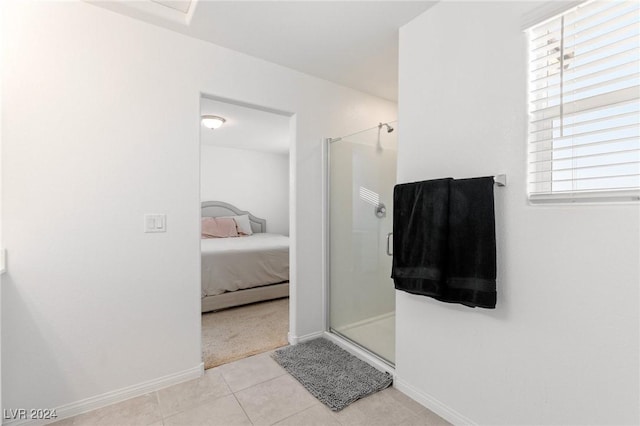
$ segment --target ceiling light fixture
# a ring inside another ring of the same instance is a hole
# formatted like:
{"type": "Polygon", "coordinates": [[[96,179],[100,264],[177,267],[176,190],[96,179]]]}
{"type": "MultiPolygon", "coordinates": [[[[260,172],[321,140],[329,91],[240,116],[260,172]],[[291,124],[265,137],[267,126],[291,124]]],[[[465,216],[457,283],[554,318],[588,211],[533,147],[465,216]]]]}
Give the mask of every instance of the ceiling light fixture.
{"type": "Polygon", "coordinates": [[[222,126],[226,121],[226,119],[218,116],[212,115],[203,115],[202,118],[202,124],[206,127],[210,129],[216,129],[222,126]]]}

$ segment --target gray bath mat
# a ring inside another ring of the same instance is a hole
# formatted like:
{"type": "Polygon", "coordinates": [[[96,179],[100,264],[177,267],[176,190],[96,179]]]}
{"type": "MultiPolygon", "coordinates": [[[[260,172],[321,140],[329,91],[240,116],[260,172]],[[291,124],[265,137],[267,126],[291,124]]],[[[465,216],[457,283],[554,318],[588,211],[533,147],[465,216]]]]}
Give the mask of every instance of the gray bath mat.
{"type": "Polygon", "coordinates": [[[359,399],[388,387],[392,382],[392,376],[378,370],[322,337],[310,341],[276,350],[272,357],[305,387],[314,396],[334,411],[339,411],[359,399]]]}

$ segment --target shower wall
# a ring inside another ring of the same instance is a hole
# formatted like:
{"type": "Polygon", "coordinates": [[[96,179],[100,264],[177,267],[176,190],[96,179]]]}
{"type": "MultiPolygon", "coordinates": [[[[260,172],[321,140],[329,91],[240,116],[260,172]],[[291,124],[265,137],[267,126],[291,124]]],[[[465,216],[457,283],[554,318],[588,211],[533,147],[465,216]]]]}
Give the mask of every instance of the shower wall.
{"type": "Polygon", "coordinates": [[[338,330],[373,320],[380,316],[393,315],[395,308],[395,295],[391,278],[391,257],[386,254],[386,236],[392,229],[393,187],[396,181],[396,133],[380,132],[381,146],[377,142],[378,128],[330,144],[330,151],[330,306],[331,328],[338,330]],[[375,213],[376,205],[381,201],[387,208],[386,218],[378,218],[375,213]]]}

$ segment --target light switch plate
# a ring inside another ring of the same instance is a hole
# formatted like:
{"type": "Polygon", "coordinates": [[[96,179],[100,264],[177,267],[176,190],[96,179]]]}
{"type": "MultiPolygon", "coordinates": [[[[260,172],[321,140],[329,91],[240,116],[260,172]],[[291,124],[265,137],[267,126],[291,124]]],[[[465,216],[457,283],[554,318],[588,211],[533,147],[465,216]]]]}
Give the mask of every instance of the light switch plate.
{"type": "Polygon", "coordinates": [[[166,214],[144,214],[144,233],[153,233],[166,232],[166,214]]]}

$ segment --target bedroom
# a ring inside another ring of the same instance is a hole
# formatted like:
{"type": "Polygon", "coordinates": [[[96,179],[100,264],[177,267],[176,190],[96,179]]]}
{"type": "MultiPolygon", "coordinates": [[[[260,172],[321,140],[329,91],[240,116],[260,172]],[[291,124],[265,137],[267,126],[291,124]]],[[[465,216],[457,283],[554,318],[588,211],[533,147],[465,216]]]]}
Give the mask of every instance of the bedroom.
{"type": "Polygon", "coordinates": [[[289,326],[289,218],[290,214],[289,189],[291,178],[289,173],[290,115],[216,99],[210,96],[202,96],[201,103],[200,185],[202,208],[201,272],[202,278],[202,346],[205,369],[287,345],[289,326]]]}

